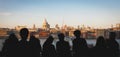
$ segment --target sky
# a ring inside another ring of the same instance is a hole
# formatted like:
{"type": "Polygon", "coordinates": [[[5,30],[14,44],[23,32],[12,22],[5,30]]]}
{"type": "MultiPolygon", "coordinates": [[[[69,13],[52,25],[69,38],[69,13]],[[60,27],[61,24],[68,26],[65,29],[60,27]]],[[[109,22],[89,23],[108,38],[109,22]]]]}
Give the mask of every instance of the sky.
{"type": "Polygon", "coordinates": [[[120,23],[120,0],[0,0],[0,27],[9,28],[14,28],[16,26],[20,25],[24,25],[28,27],[32,27],[34,23],[38,28],[42,27],[42,24],[45,18],[47,20],[51,27],[54,27],[57,23],[60,27],[61,26],[65,24],[69,26],[72,26],[77,27],[79,25],[83,25],[83,24],[87,26],[98,28],[102,27],[103,28],[107,28],[111,27],[111,23],[112,24],[116,25],[114,24],[120,23]]]}

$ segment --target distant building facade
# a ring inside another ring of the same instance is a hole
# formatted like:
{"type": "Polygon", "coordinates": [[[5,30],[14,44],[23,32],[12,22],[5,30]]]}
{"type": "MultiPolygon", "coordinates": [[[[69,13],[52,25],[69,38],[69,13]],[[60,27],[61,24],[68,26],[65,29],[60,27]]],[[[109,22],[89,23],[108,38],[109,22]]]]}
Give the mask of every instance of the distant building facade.
{"type": "Polygon", "coordinates": [[[8,28],[0,28],[0,36],[7,36],[9,31],[11,30],[8,28]]]}

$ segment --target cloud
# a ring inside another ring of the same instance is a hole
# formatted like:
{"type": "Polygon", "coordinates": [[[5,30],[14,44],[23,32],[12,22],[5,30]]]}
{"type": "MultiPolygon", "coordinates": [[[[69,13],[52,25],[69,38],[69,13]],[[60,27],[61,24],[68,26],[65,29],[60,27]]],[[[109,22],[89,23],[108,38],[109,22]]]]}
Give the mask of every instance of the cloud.
{"type": "Polygon", "coordinates": [[[0,12],[0,16],[8,16],[12,15],[12,13],[6,12],[0,12]]]}

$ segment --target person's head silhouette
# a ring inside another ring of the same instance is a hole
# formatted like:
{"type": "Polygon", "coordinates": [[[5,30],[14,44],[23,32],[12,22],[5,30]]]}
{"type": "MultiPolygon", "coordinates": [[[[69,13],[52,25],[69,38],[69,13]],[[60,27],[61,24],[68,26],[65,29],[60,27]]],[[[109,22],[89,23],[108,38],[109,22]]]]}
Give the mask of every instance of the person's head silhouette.
{"type": "Polygon", "coordinates": [[[75,29],[74,34],[76,37],[80,37],[81,35],[81,31],[80,30],[76,30],[75,29]]]}
{"type": "Polygon", "coordinates": [[[17,39],[16,35],[13,33],[9,35],[9,39],[17,39]]]}
{"type": "Polygon", "coordinates": [[[20,35],[23,40],[26,40],[28,36],[29,32],[27,28],[22,28],[20,31],[20,35]]]}
{"type": "Polygon", "coordinates": [[[63,33],[59,33],[61,34],[58,34],[58,37],[60,41],[64,41],[64,37],[65,37],[63,33]]]}
{"type": "Polygon", "coordinates": [[[104,41],[104,37],[103,36],[99,36],[97,39],[97,41],[103,42],[104,41]]]}
{"type": "Polygon", "coordinates": [[[99,36],[97,39],[96,46],[99,47],[106,47],[105,42],[105,40],[103,36],[99,36]]]}
{"type": "Polygon", "coordinates": [[[116,35],[116,33],[114,32],[110,32],[109,37],[111,39],[115,39],[116,35]]]}
{"type": "Polygon", "coordinates": [[[51,43],[52,43],[54,39],[52,36],[49,36],[48,40],[50,44],[51,43]]]}

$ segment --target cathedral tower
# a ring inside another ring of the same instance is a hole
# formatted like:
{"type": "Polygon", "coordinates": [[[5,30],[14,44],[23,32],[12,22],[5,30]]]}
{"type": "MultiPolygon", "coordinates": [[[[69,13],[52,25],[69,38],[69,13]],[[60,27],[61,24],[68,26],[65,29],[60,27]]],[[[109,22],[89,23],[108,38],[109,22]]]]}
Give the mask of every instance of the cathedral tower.
{"type": "Polygon", "coordinates": [[[45,18],[42,25],[42,29],[47,30],[51,29],[50,28],[50,25],[48,23],[46,19],[45,18]]]}

